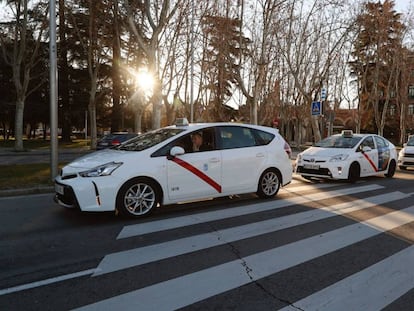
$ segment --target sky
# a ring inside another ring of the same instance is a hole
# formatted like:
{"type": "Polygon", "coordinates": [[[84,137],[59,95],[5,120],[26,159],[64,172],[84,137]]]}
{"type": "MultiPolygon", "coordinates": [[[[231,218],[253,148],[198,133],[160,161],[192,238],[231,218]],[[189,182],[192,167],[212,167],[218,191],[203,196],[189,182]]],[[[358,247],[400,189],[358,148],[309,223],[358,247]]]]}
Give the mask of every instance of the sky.
{"type": "Polygon", "coordinates": [[[411,7],[413,7],[413,0],[394,0],[395,2],[395,10],[398,12],[402,13],[407,12],[407,10],[411,7]]]}

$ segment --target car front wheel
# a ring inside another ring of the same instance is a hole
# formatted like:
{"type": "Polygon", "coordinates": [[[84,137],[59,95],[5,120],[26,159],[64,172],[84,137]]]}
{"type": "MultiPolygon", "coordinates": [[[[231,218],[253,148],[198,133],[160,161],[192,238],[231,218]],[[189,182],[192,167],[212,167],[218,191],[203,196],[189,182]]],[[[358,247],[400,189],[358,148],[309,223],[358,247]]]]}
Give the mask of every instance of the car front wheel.
{"type": "Polygon", "coordinates": [[[146,178],[138,178],[129,181],[123,185],[118,193],[117,198],[117,208],[120,213],[125,216],[134,217],[141,217],[150,214],[153,209],[158,205],[159,199],[157,187],[155,183],[151,180],[146,178]]]}
{"type": "Polygon", "coordinates": [[[270,169],[264,172],[260,177],[258,186],[257,195],[262,198],[269,198],[273,197],[278,193],[280,186],[281,180],[280,175],[277,171],[270,169]]]}
{"type": "Polygon", "coordinates": [[[354,162],[355,163],[352,163],[349,169],[348,180],[349,182],[354,183],[360,178],[360,167],[358,163],[354,162]]]}

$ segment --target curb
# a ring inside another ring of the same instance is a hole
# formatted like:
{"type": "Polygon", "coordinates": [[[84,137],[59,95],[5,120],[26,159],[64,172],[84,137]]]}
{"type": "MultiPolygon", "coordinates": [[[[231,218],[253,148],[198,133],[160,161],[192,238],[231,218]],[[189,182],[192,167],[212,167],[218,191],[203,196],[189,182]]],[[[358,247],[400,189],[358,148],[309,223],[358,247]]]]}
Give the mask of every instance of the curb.
{"type": "Polygon", "coordinates": [[[9,197],[25,195],[30,194],[36,194],[51,193],[51,195],[54,191],[54,187],[52,186],[36,186],[34,187],[18,189],[10,189],[0,190],[0,197],[9,197]]]}

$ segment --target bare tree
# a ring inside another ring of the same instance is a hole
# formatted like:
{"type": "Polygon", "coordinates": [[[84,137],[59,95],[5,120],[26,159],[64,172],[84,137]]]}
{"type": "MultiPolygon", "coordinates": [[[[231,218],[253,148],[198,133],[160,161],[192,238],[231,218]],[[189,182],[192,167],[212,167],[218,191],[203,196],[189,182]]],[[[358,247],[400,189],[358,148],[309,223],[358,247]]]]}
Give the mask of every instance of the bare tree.
{"type": "MultiPolygon", "coordinates": [[[[332,65],[332,61],[339,50],[344,46],[347,36],[351,29],[352,21],[348,13],[349,5],[343,1],[324,1],[316,0],[311,3],[302,0],[291,3],[285,7],[286,12],[285,27],[278,34],[278,39],[276,43],[288,69],[287,74],[292,77],[294,87],[300,94],[299,100],[308,108],[302,111],[310,111],[310,106],[312,101],[318,100],[321,89],[327,85],[328,81],[328,74],[332,65]]],[[[321,137],[319,122],[319,118],[315,117],[310,117],[308,113],[312,127],[313,136],[314,141],[319,141],[321,137]]]]}
{"type": "Polygon", "coordinates": [[[149,70],[154,76],[155,80],[154,91],[152,100],[153,108],[153,120],[152,125],[154,129],[161,126],[162,91],[159,73],[159,60],[157,54],[159,50],[160,36],[162,32],[174,15],[178,7],[182,1],[178,0],[175,3],[172,8],[170,8],[171,0],[155,1],[145,0],[140,8],[143,19],[141,20],[148,26],[149,32],[144,32],[141,26],[137,26],[135,22],[134,14],[131,9],[131,6],[127,3],[129,25],[139,46],[144,52],[148,60],[149,70]]]}
{"type": "Polygon", "coordinates": [[[13,10],[15,20],[9,24],[8,32],[2,32],[0,39],[3,55],[5,62],[12,67],[14,85],[16,92],[16,101],[15,124],[14,134],[15,138],[15,151],[24,151],[23,138],[23,120],[25,104],[26,99],[30,93],[36,90],[44,81],[29,88],[29,84],[31,80],[31,71],[41,59],[39,56],[39,51],[41,47],[42,38],[44,31],[47,27],[47,6],[40,2],[31,9],[33,15],[29,15],[28,0],[21,1],[8,1],[7,4],[13,10]],[[11,50],[6,49],[10,42],[13,45],[11,50]]]}
{"type": "Polygon", "coordinates": [[[90,124],[91,148],[95,150],[97,143],[97,112],[96,107],[97,95],[99,88],[99,82],[102,66],[107,63],[110,56],[109,53],[109,49],[104,47],[110,46],[110,42],[105,42],[105,38],[102,29],[106,26],[102,24],[103,20],[99,13],[103,12],[102,7],[103,3],[90,0],[87,3],[88,16],[83,15],[81,9],[79,12],[71,13],[72,21],[78,35],[78,38],[86,56],[86,64],[90,80],[89,99],[88,108],[90,124]],[[81,26],[87,26],[86,29],[81,26]]]}

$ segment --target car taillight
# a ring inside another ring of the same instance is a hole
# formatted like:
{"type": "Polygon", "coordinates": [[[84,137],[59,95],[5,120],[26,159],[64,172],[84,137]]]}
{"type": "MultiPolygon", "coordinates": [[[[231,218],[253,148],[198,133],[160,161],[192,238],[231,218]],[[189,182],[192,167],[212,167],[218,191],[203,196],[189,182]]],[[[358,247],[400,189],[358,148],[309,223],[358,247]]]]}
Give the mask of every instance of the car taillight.
{"type": "Polygon", "coordinates": [[[119,145],[120,143],[120,141],[115,139],[112,141],[112,145],[115,146],[119,145]]]}
{"type": "Polygon", "coordinates": [[[285,141],[284,148],[284,149],[287,154],[289,158],[290,159],[291,159],[292,151],[290,145],[286,142],[285,141]]]}

